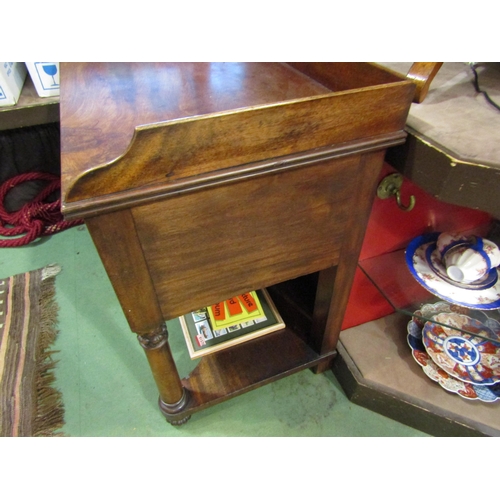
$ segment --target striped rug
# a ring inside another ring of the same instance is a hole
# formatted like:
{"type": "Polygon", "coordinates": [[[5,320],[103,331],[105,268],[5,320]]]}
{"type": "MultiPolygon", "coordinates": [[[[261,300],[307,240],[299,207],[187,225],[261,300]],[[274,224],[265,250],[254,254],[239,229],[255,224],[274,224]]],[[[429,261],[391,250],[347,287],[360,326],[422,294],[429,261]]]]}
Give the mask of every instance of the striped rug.
{"type": "Polygon", "coordinates": [[[55,363],[51,356],[50,346],[55,339],[58,308],[55,299],[55,277],[60,271],[60,267],[53,265],[38,270],[0,279],[0,436],[5,437],[14,436],[25,437],[57,435],[57,430],[64,424],[63,417],[64,412],[60,393],[53,388],[54,376],[53,370],[55,363]]]}

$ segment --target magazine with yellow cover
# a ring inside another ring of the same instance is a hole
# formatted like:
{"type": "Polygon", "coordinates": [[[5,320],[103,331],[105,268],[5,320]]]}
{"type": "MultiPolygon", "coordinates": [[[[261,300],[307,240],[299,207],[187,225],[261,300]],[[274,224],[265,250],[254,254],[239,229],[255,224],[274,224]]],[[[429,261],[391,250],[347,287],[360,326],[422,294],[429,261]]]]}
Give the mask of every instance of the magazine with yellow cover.
{"type": "Polygon", "coordinates": [[[239,323],[221,327],[220,318],[217,322],[213,322],[210,312],[211,306],[200,309],[179,318],[190,356],[193,359],[215,352],[284,328],[285,324],[266,290],[259,290],[255,292],[249,292],[250,297],[244,297],[243,300],[249,301],[247,309],[241,303],[236,305],[232,304],[226,307],[237,307],[233,310],[234,314],[240,305],[245,311],[239,323]],[[254,302],[256,307],[252,306],[250,302],[254,302]],[[257,309],[258,314],[253,310],[248,309],[257,309]]]}
{"type": "Polygon", "coordinates": [[[207,308],[213,329],[218,330],[240,324],[247,321],[265,318],[265,314],[256,291],[252,291],[213,305],[207,308]]]}

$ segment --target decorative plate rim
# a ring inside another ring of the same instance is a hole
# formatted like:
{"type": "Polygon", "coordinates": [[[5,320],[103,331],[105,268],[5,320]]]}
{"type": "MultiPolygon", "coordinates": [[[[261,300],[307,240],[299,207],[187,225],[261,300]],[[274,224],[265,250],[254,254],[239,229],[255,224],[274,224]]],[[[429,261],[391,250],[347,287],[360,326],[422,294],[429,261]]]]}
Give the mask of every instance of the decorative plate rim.
{"type": "MultiPolygon", "coordinates": [[[[444,286],[471,297],[468,302],[449,296],[429,285],[415,268],[413,260],[418,250],[426,245],[437,242],[437,238],[440,233],[431,233],[415,237],[408,245],[405,252],[405,261],[410,272],[419,284],[434,295],[447,301],[470,309],[487,310],[500,309],[500,280],[489,289],[483,290],[470,290],[454,286],[440,278],[430,267],[426,259],[420,259],[420,264],[425,266],[436,281],[444,286]],[[470,303],[475,294],[483,293],[488,290],[497,290],[497,299],[489,302],[477,303],[470,303]]],[[[424,256],[426,250],[422,248],[424,256]]]]}
{"type": "MultiPolygon", "coordinates": [[[[462,384],[476,396],[472,397],[467,396],[467,392],[462,393],[455,389],[445,385],[440,377],[433,378],[417,358],[414,351],[418,351],[427,356],[430,363],[434,364],[438,368],[438,367],[426,352],[422,342],[422,350],[410,343],[410,337],[417,340],[419,339],[410,333],[410,328],[413,324],[421,331],[420,325],[413,319],[409,321],[407,328],[407,342],[412,352],[412,357],[421,368],[425,375],[432,381],[437,383],[445,390],[450,393],[455,394],[468,401],[480,401],[486,403],[493,403],[500,400],[500,395],[495,394],[491,389],[497,385],[481,386],[476,386],[473,384],[456,379],[458,383],[462,384]],[[485,399],[485,392],[489,397],[485,399]]],[[[449,379],[454,379],[449,373],[444,372],[449,379]]],[[[500,389],[500,383],[498,383],[499,387],[500,389]]]]}

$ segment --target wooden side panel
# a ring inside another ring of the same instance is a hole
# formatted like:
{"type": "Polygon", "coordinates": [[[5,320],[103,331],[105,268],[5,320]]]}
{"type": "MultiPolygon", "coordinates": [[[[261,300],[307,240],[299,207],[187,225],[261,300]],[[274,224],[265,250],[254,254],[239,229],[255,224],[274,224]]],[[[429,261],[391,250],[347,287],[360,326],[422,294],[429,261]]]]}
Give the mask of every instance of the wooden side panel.
{"type": "Polygon", "coordinates": [[[361,156],[354,156],[322,162],[316,165],[289,170],[286,175],[272,174],[174,197],[132,210],[138,234],[165,319],[179,316],[195,308],[228,298],[235,294],[262,287],[336,265],[345,234],[352,229],[347,224],[355,190],[353,173],[361,156]]]}
{"type": "MultiPolygon", "coordinates": [[[[129,148],[121,157],[110,163],[85,172],[69,189],[64,199],[65,203],[121,192],[157,183],[174,183],[180,180],[232,167],[298,153],[342,143],[391,133],[403,129],[409,104],[413,95],[413,85],[403,82],[368,89],[355,93],[343,93],[326,95],[302,100],[166,122],[137,128],[129,148]]],[[[63,163],[69,159],[63,152],[63,163]]]]}

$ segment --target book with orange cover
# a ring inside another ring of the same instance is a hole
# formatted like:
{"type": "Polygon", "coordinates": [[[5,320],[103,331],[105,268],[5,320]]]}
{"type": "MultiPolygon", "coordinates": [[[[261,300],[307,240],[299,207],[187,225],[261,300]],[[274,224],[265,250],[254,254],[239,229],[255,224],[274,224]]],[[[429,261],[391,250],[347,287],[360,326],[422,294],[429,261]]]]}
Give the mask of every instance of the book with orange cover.
{"type": "Polygon", "coordinates": [[[285,324],[266,290],[259,290],[250,292],[193,312],[179,318],[190,356],[194,359],[205,355],[258,337],[284,328],[285,324]]]}
{"type": "Polygon", "coordinates": [[[265,314],[257,292],[253,291],[239,295],[223,302],[217,303],[208,308],[208,312],[212,326],[215,330],[219,330],[243,323],[247,321],[256,320],[265,318],[265,314]]]}

